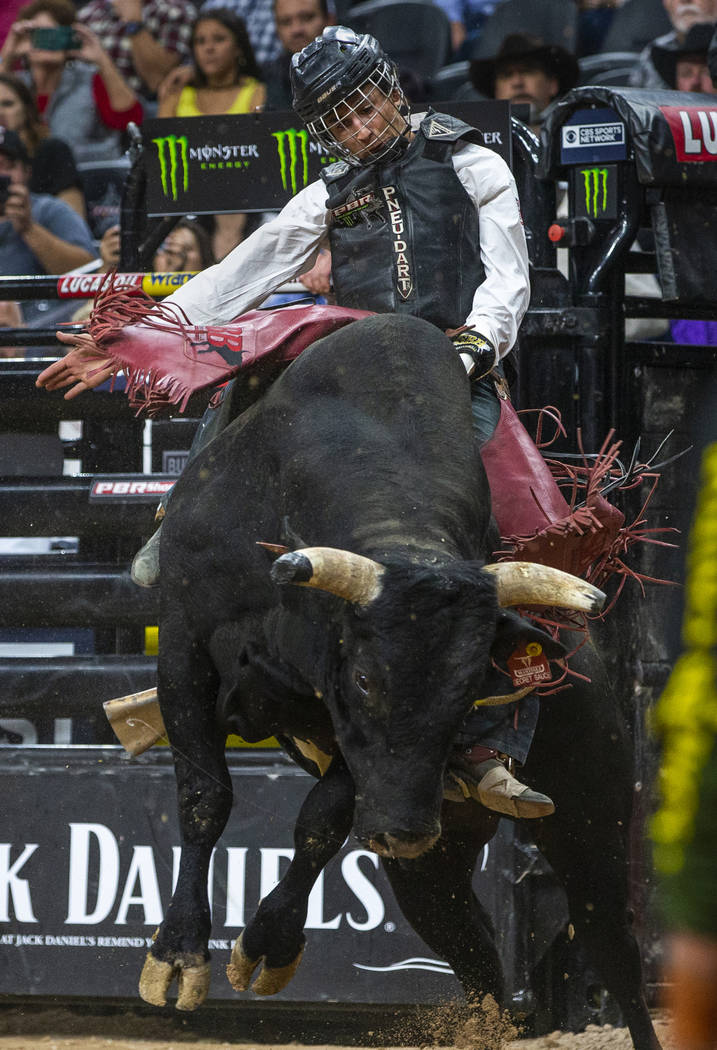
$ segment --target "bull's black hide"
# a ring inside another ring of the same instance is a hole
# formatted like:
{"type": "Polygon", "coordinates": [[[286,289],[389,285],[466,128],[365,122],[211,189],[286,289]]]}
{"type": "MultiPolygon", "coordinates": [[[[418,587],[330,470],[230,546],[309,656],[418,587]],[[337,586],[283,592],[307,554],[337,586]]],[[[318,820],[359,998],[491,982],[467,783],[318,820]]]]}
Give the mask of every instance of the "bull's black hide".
{"type": "MultiPolygon", "coordinates": [[[[143,974],[141,992],[151,1002],[162,1003],[174,975],[180,978],[179,1008],[192,1009],[206,995],[210,918],[206,889],[210,851],[224,828],[231,804],[231,785],[223,754],[228,725],[250,740],[277,734],[306,766],[292,738],[312,741],[336,757],[305,800],[295,834],[296,855],[282,884],[262,902],[233,955],[229,974],[236,987],[247,987],[256,964],[265,963],[254,990],[274,992],[290,977],[301,950],[310,885],[350,830],[381,854],[401,908],[426,943],[453,967],[468,993],[501,992],[500,968],[487,917],[470,888],[477,853],[494,832],[498,818],[476,804],[442,803],[442,778],[452,742],[474,699],[487,693],[486,673],[496,632],[516,625],[498,611],[494,580],[480,568],[491,550],[489,489],[472,434],[469,387],[462,364],[447,339],[422,321],[386,316],[360,321],[315,344],[287,369],[270,390],[213,441],[178,481],[163,530],[159,697],[176,764],[183,846],[178,885],[143,974]],[[308,587],[277,585],[270,576],[272,557],[256,541],[338,548],[366,555],[385,566],[380,597],[363,606],[308,587]]],[[[657,1047],[642,994],[638,952],[627,923],[625,839],[632,791],[628,741],[611,691],[593,658],[585,655],[594,684],[546,702],[525,778],[555,799],[558,812],[535,829],[540,843],[568,889],[573,923],[590,948],[640,1050],[657,1047]]]]}

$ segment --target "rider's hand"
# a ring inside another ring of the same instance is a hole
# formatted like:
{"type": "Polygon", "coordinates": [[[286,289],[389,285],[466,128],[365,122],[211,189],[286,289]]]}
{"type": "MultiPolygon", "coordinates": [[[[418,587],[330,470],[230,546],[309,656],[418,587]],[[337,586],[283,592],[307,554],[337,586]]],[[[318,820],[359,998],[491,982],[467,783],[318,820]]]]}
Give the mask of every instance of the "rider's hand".
{"type": "Polygon", "coordinates": [[[497,355],[494,347],[486,338],[469,329],[465,328],[460,330],[448,330],[446,334],[450,337],[461,357],[471,379],[478,380],[490,372],[497,362],[497,355]]]}
{"type": "Polygon", "coordinates": [[[314,295],[329,295],[331,291],[331,267],[332,263],[330,251],[322,249],[319,254],[314,265],[310,270],[299,277],[299,281],[314,295]]]}
{"type": "Polygon", "coordinates": [[[41,372],[36,381],[36,386],[51,390],[57,390],[75,384],[65,395],[65,400],[70,400],[87,390],[95,388],[113,376],[118,370],[117,365],[107,358],[87,333],[74,334],[57,331],[56,335],[58,340],[72,348],[65,357],[60,359],[41,372]]]}

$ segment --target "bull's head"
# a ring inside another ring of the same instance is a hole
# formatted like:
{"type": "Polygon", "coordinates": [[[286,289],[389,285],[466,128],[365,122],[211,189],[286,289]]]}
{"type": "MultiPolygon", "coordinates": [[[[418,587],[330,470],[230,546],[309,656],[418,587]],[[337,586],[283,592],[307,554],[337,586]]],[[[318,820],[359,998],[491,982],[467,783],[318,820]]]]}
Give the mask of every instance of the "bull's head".
{"type": "Polygon", "coordinates": [[[593,613],[600,609],[603,593],[564,572],[531,563],[503,563],[485,566],[479,562],[454,562],[439,568],[410,565],[385,565],[356,554],[330,548],[306,548],[279,556],[272,568],[273,580],[327,591],[346,601],[342,624],[341,653],[334,681],[328,684],[325,695],[338,740],[356,786],[355,833],[375,851],[387,856],[415,857],[431,846],[440,834],[439,816],[442,797],[442,775],[455,737],[473,702],[479,698],[488,669],[500,606],[523,605],[558,606],[593,613]]]}

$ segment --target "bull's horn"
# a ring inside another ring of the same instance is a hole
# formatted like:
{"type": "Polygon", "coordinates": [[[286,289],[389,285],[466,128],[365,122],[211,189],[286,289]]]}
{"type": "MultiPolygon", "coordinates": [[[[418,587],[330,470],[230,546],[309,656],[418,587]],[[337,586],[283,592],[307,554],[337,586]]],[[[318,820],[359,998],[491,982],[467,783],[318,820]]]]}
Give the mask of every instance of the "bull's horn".
{"type": "Polygon", "coordinates": [[[368,606],[381,592],[384,568],[381,564],[363,556],[345,550],[323,547],[312,547],[290,552],[279,557],[273,564],[271,570],[271,578],[278,584],[292,583],[324,590],[355,604],[368,606]]]}
{"type": "Polygon", "coordinates": [[[530,562],[502,562],[485,565],[484,570],[492,573],[496,578],[499,605],[503,607],[531,605],[555,606],[593,614],[599,613],[606,599],[605,593],[581,579],[556,568],[530,562]]]}

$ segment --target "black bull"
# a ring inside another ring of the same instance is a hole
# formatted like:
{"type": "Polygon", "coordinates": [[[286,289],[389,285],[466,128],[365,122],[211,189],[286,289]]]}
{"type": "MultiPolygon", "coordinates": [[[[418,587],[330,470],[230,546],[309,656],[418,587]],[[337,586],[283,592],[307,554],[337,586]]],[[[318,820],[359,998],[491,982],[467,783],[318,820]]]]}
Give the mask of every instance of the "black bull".
{"type": "MultiPolygon", "coordinates": [[[[422,321],[386,315],[356,322],[313,345],[191,463],[177,484],[163,529],[158,695],[175,760],[183,854],[176,890],[143,970],[139,991],[146,1000],[162,1006],[173,978],[179,979],[179,1009],[198,1007],[208,992],[210,915],[206,887],[211,850],[225,826],[233,797],[223,749],[229,727],[252,741],[276,734],[311,772],[320,772],[295,746],[308,740],[335,757],[304,802],[295,831],[295,856],[282,882],[261,904],[234,949],[228,973],[234,987],[245,990],[259,965],[254,991],[270,995],[289,981],[301,956],[308,891],[351,830],[380,854],[399,904],[410,924],[438,956],[450,963],[470,997],[489,991],[501,999],[501,971],[487,916],[470,887],[477,854],[496,829],[498,818],[477,804],[442,801],[442,779],[453,740],[475,699],[488,693],[489,654],[496,637],[522,621],[499,610],[495,577],[482,568],[494,545],[487,483],[472,432],[469,387],[462,364],[447,339],[422,321]],[[345,569],[312,564],[296,554],[277,560],[258,541],[344,550],[367,557],[345,569]]],[[[626,839],[632,793],[630,748],[618,706],[599,660],[587,654],[592,683],[545,701],[524,780],[554,797],[557,813],[531,825],[536,840],[567,889],[572,922],[621,1008],[638,1050],[658,1047],[643,999],[639,955],[627,918],[626,839]]]]}

